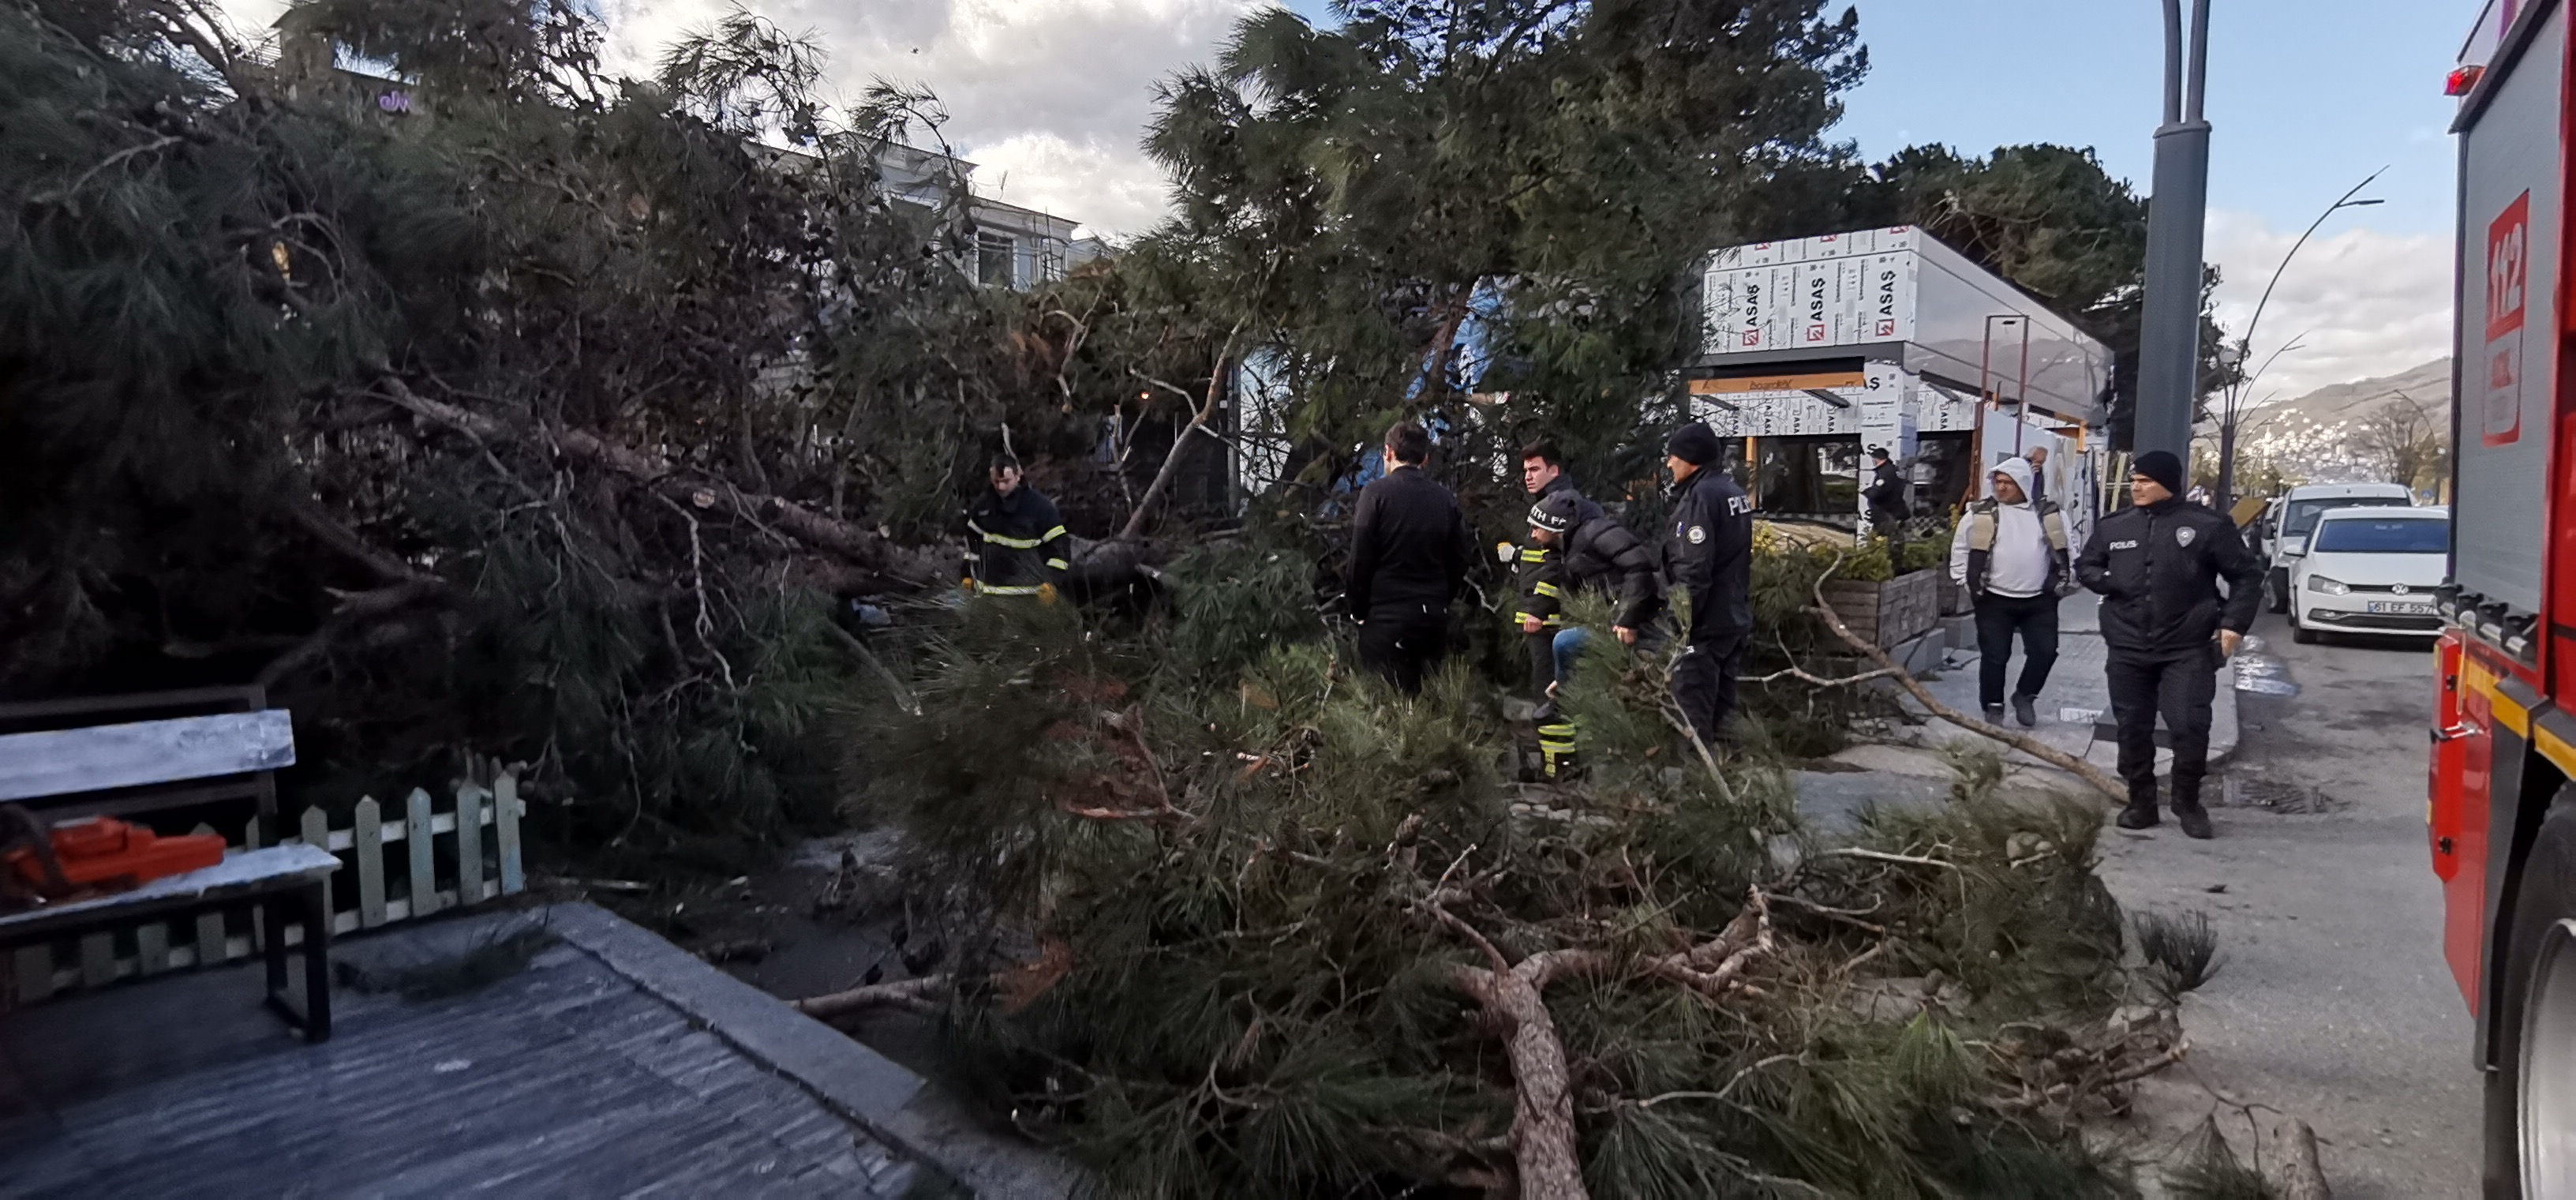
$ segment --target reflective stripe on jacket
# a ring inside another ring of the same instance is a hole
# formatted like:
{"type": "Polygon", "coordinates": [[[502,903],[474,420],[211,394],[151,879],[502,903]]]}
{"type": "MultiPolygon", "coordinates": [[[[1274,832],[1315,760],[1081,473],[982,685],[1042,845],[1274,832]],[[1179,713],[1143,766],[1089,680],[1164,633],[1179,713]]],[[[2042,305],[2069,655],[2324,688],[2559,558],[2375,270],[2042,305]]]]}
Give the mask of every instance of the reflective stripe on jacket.
{"type": "Polygon", "coordinates": [[[978,593],[990,595],[1036,595],[1041,584],[1060,583],[1069,566],[1069,538],[1056,507],[1046,496],[1023,484],[1006,497],[988,490],[970,509],[967,522],[970,562],[978,593]]]}

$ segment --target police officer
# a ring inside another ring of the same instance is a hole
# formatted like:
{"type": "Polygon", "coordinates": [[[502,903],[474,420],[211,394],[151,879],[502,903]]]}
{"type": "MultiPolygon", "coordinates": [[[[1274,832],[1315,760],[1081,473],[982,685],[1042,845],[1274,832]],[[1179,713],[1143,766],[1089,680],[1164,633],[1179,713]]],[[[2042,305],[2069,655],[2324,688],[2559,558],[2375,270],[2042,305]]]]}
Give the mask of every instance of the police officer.
{"type": "Polygon", "coordinates": [[[967,582],[968,590],[986,596],[1031,596],[1052,604],[1068,566],[1068,533],[1052,500],[1025,484],[1017,458],[1003,454],[992,457],[988,466],[988,490],[971,505],[967,520],[971,575],[967,582]]]}
{"type": "Polygon", "coordinates": [[[1907,484],[1900,469],[1891,461],[1890,452],[1881,446],[1870,450],[1874,462],[1872,482],[1863,494],[1868,506],[1872,533],[1889,540],[1892,546],[1901,540],[1903,522],[1910,515],[1906,497],[1907,484]]]}
{"type": "MultiPolygon", "coordinates": [[[[1533,690],[1544,697],[1558,680],[1553,643],[1562,626],[1557,563],[1558,551],[1549,543],[1536,538],[1515,550],[1515,588],[1521,599],[1512,618],[1526,638],[1531,664],[1533,690]]],[[[1603,515],[1600,506],[1582,495],[1570,477],[1564,473],[1561,454],[1553,441],[1542,439],[1525,444],[1521,452],[1523,483],[1534,504],[1562,494],[1572,498],[1578,523],[1603,515]]]]}
{"type": "Polygon", "coordinates": [[[1672,689],[1679,708],[1703,741],[1715,745],[1737,703],[1737,670],[1753,631],[1750,601],[1751,504],[1743,490],[1722,471],[1709,468],[1721,454],[1720,442],[1706,424],[1693,421],[1668,438],[1666,464],[1678,493],[1662,548],[1662,564],[1672,587],[1686,592],[1691,602],[1684,650],[1673,668],[1672,689]]]}
{"type": "Polygon", "coordinates": [[[1467,530],[1455,495],[1423,472],[1431,441],[1423,425],[1403,420],[1388,430],[1383,449],[1385,474],[1362,489],[1352,521],[1352,560],[1346,599],[1351,616],[1360,623],[1359,652],[1362,662],[1386,677],[1407,694],[1418,692],[1424,675],[1446,657],[1450,601],[1463,587],[1471,554],[1467,530]]]}
{"type": "Polygon", "coordinates": [[[2133,505],[2099,521],[2075,567],[2083,585],[2103,596],[2099,624],[2108,654],[2108,685],[2119,737],[2119,768],[2130,797],[2116,821],[2121,828],[2142,829],[2158,824],[2154,731],[2159,712],[2173,740],[2172,809],[2186,836],[2204,840],[2214,833],[2200,799],[2217,669],[2236,648],[2255,617],[2262,567],[2222,515],[2182,499],[2183,464],[2171,451],[2152,451],[2138,456],[2131,477],[2133,505]]]}

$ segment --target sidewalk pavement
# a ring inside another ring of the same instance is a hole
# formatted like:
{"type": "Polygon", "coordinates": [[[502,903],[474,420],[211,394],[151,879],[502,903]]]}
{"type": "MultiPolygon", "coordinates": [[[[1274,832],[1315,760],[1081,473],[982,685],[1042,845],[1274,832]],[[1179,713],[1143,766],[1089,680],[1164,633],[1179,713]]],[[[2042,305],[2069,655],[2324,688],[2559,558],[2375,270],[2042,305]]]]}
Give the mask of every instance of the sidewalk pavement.
{"type": "MultiPolygon", "coordinates": [[[[2107,772],[2116,771],[2117,749],[2110,720],[2105,647],[2098,627],[2098,596],[2081,592],[2061,602],[2060,655],[2037,704],[2039,725],[2026,732],[2054,748],[2082,757],[2107,772]]],[[[1942,671],[1918,678],[1940,702],[1971,716],[1980,716],[1977,648],[1972,645],[1950,648],[1942,671]]],[[[2223,669],[2213,704],[2208,761],[2214,766],[2224,762],[2238,748],[2239,730],[2235,677],[2250,655],[2260,655],[2259,640],[2251,639],[2229,668],[2223,669]]],[[[1983,740],[1980,736],[1931,716],[1909,695],[1899,694],[1904,707],[1925,722],[1894,730],[1896,739],[1931,749],[1962,740],[1983,740]]],[[[2046,769],[2040,761],[2016,750],[2006,757],[2010,764],[2046,769]]],[[[2170,750],[2159,750],[2159,768],[2170,768],[2170,750]]],[[[2008,686],[2020,669],[2017,644],[2008,686]]],[[[2020,730],[2006,713],[2005,727],[2020,730]]]]}

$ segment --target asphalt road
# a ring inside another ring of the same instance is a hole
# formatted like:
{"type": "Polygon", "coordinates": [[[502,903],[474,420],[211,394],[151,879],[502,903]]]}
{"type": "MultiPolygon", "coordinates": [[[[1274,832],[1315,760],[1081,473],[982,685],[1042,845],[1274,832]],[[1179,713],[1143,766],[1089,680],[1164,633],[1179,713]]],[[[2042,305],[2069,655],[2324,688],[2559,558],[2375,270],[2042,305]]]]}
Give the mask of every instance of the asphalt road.
{"type": "Polygon", "coordinates": [[[2440,894],[2428,865],[2424,821],[2430,655],[2423,639],[2360,639],[2297,646],[2281,618],[2266,614],[2255,630],[2300,693],[2285,697],[2240,692],[2243,743],[2225,772],[2234,782],[2226,807],[2213,805],[2219,839],[2192,844],[2167,824],[2146,835],[2106,832],[2103,875],[2130,910],[2207,911],[2219,935],[2224,967],[2182,1010],[2191,1070],[2174,1073],[2141,1095],[2141,1109],[2169,1130],[2214,1109],[2242,1155],[2248,1116],[2214,1097],[2269,1107],[2310,1122],[2320,1136],[2324,1169],[2337,1199],[2471,1197],[2476,1193],[2479,1078],[2467,1060],[2471,1022],[2440,953],[2440,894]]]}

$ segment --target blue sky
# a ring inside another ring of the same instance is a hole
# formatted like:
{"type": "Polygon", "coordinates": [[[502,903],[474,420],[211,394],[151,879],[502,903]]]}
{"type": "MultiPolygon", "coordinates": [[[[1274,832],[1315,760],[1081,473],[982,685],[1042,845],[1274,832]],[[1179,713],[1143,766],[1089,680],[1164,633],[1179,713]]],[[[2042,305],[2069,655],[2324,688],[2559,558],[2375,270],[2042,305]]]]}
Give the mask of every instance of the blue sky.
{"type": "MultiPolygon", "coordinates": [[[[2455,150],[2446,129],[2456,104],[2441,87],[2479,10],[2478,0],[2213,0],[2206,114],[2213,125],[2207,258],[2221,267],[2221,322],[2242,330],[2274,269],[2284,271],[2252,348],[2258,362],[2291,338],[2301,339],[2256,389],[2293,397],[2325,384],[2400,371],[2448,352],[2455,150]],[[2381,166],[2388,170],[2366,193],[2386,203],[2337,213],[2285,269],[2282,265],[2296,234],[2347,189],[2381,166]]],[[[1873,159],[1915,142],[1940,142],[1973,154],[2015,142],[2044,141],[2094,148],[2109,171],[2148,191],[2162,86],[2162,9],[2158,0],[1856,0],[1872,66],[1837,132],[1873,159]]]]}
{"type": "MultiPolygon", "coordinates": [[[[2297,231],[2345,189],[2381,165],[2391,168],[2372,192],[2387,204],[2347,216],[2387,233],[2448,235],[2452,229],[2453,159],[2446,128],[2455,103],[2441,95],[2443,80],[2476,13],[2475,0],[2213,0],[2208,108],[2213,130],[2210,202],[2297,231]]],[[[1861,28],[1873,60],[1869,77],[1851,97],[1842,132],[1873,158],[1913,142],[1940,141],[1973,153],[2011,142],[2048,141],[2096,148],[2107,168],[2146,189],[2161,98],[2161,8],[2157,0],[1858,0],[1861,28]]]]}
{"type": "MultiPolygon", "coordinates": [[[[2297,230],[2350,186],[2382,166],[2390,168],[2370,193],[2387,202],[2366,214],[2368,226],[2391,233],[2451,233],[2452,149],[2446,130],[2455,102],[2441,95],[2443,81],[2477,12],[2478,0],[2213,0],[2207,113],[2214,126],[2209,203],[2297,230]]],[[[1836,132],[1873,160],[1910,145],[1936,141],[1973,154],[2014,143],[2047,142],[2094,148],[2108,169],[2146,191],[2161,100],[2162,25],[2160,0],[1854,0],[1872,66],[1836,132]]],[[[1290,0],[1287,6],[1314,20],[1330,19],[1323,0],[1290,0]]]]}

